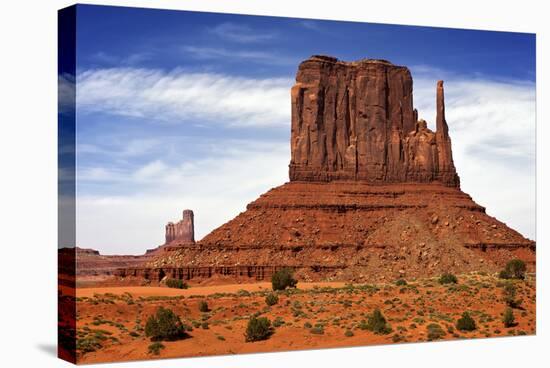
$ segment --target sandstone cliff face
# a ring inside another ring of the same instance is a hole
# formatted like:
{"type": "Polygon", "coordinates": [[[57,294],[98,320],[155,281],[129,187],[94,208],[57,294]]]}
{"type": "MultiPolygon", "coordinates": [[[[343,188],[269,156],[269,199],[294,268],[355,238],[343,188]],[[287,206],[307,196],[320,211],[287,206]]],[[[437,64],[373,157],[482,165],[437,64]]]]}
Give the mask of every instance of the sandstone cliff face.
{"type": "Polygon", "coordinates": [[[408,68],[394,65],[384,60],[365,59],[355,62],[343,62],[331,57],[313,56],[300,64],[296,78],[296,83],[291,89],[292,113],[290,181],[362,180],[374,183],[437,182],[447,186],[459,188],[459,179],[452,160],[451,143],[444,114],[443,81],[437,83],[437,129],[435,133],[427,128],[425,121],[418,121],[418,115],[413,106],[413,81],[408,68]]]}

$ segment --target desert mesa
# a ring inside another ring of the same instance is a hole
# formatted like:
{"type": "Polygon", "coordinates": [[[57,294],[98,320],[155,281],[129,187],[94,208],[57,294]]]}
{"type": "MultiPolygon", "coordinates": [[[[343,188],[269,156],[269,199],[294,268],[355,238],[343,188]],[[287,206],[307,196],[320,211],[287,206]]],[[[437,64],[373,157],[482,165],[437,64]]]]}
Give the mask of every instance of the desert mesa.
{"type": "MultiPolygon", "coordinates": [[[[247,206],[247,210],[198,241],[194,242],[192,210],[184,211],[181,221],[166,225],[166,243],[147,252],[139,263],[134,259],[125,267],[110,268],[111,278],[125,283],[160,282],[167,277],[199,282],[267,281],[276,270],[287,267],[293,269],[299,280],[365,282],[391,280],[400,277],[430,277],[446,272],[462,273],[474,271],[497,272],[508,260],[520,258],[534,271],[536,244],[490,215],[467,194],[460,190],[460,179],[453,161],[450,131],[445,115],[444,81],[434,81],[436,100],[435,132],[430,130],[413,105],[413,81],[409,69],[384,60],[366,59],[353,62],[344,62],[328,56],[313,56],[299,64],[295,84],[290,91],[292,115],[290,145],[289,182],[268,191],[247,206]]],[[[81,256],[89,262],[90,253],[81,256]]],[[[101,256],[108,264],[110,256],[101,256]]],[[[86,266],[79,271],[85,274],[86,266]]]]}

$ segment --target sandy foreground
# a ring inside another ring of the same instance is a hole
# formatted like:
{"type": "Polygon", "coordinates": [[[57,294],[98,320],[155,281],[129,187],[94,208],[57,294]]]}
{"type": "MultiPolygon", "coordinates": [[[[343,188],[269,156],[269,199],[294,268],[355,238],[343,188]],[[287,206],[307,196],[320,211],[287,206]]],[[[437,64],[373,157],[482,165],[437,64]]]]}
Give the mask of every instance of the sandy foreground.
{"type": "Polygon", "coordinates": [[[264,352],[397,343],[534,334],[536,315],[536,280],[515,281],[516,299],[522,303],[514,309],[515,323],[508,328],[503,325],[502,318],[506,305],[503,296],[503,282],[494,276],[472,275],[460,275],[458,284],[440,285],[436,279],[422,279],[400,286],[391,283],[371,285],[348,285],[342,282],[298,283],[298,290],[278,292],[278,304],[267,306],[264,298],[271,292],[271,283],[235,284],[211,286],[193,286],[185,290],[162,287],[108,287],[77,289],[77,332],[79,344],[78,363],[88,363],[264,352]],[[164,341],[158,356],[150,352],[151,340],[145,335],[144,327],[148,318],[162,306],[173,310],[190,329],[187,338],[175,341],[164,341]],[[249,318],[254,315],[265,316],[275,325],[270,339],[254,342],[246,342],[244,336],[249,318]],[[375,308],[381,309],[392,331],[386,334],[376,334],[364,328],[365,321],[375,308]],[[476,330],[469,332],[456,330],[456,323],[464,311],[469,311],[476,323],[476,330]],[[429,325],[438,324],[441,335],[431,338],[429,325]],[[209,310],[203,313],[198,306],[201,301],[207,301],[209,310]]]}
{"type": "MultiPolygon", "coordinates": [[[[134,297],[163,296],[189,296],[196,295],[205,296],[220,293],[235,293],[241,290],[245,290],[249,292],[271,290],[271,282],[259,282],[261,283],[235,284],[192,287],[188,289],[177,289],[165,287],[152,287],[146,286],[124,287],[104,287],[82,288],[76,290],[76,297],[86,297],[91,298],[98,294],[104,294],[108,293],[118,295],[122,295],[126,293],[131,293],[134,297]]],[[[299,282],[298,289],[307,290],[317,287],[329,287],[338,288],[346,286],[344,282],[317,282],[307,283],[299,282]]]]}

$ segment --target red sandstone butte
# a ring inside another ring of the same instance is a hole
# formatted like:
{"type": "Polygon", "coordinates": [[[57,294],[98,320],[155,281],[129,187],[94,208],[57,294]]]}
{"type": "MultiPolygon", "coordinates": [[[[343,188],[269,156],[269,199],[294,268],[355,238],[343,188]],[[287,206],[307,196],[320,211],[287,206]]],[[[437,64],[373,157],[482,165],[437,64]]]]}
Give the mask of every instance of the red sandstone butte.
{"type": "Polygon", "coordinates": [[[300,64],[296,78],[296,83],[291,90],[292,112],[290,181],[328,181],[337,179],[364,180],[375,183],[418,182],[439,182],[448,186],[459,187],[459,179],[452,159],[451,142],[445,117],[443,81],[437,83],[437,129],[435,133],[428,129],[425,122],[417,120],[417,112],[413,106],[413,83],[410,71],[405,67],[395,65],[383,60],[366,59],[355,62],[344,62],[328,56],[313,56],[300,64]]]}
{"type": "Polygon", "coordinates": [[[194,234],[194,215],[192,210],[187,209],[182,212],[182,219],[176,223],[170,222],[166,225],[165,230],[165,234],[166,244],[176,241],[186,243],[195,243],[194,234]]]}
{"type": "Polygon", "coordinates": [[[291,135],[290,182],[269,190],[247,206],[247,210],[211,232],[196,243],[170,247],[142,265],[120,270],[119,275],[159,281],[166,277],[185,279],[267,279],[280,267],[292,267],[301,281],[334,280],[360,282],[391,280],[400,277],[431,277],[446,272],[461,273],[474,271],[497,272],[509,259],[520,258],[527,262],[529,270],[534,270],[536,244],[490,215],[467,194],[461,191],[459,179],[453,161],[450,135],[445,115],[443,81],[436,83],[436,132],[430,131],[413,106],[413,80],[407,67],[393,65],[389,61],[366,59],[354,62],[344,62],[328,56],[313,56],[300,64],[291,94],[292,114],[291,135]]]}

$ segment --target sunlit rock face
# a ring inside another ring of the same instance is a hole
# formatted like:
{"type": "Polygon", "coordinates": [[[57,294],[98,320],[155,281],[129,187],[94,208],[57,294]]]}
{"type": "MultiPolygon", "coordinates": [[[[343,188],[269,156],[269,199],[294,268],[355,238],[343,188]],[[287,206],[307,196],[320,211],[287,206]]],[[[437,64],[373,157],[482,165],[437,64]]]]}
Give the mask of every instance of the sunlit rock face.
{"type": "Polygon", "coordinates": [[[460,182],[452,159],[451,142],[445,117],[443,82],[437,82],[437,112],[435,133],[428,129],[424,120],[418,120],[418,114],[413,105],[413,81],[409,69],[383,60],[365,59],[354,62],[344,62],[328,56],[313,56],[300,64],[291,94],[292,106],[291,161],[289,167],[290,181],[360,180],[374,183],[437,182],[444,185],[459,188],[460,182]]]}

